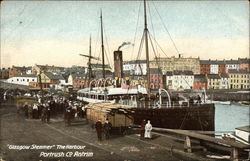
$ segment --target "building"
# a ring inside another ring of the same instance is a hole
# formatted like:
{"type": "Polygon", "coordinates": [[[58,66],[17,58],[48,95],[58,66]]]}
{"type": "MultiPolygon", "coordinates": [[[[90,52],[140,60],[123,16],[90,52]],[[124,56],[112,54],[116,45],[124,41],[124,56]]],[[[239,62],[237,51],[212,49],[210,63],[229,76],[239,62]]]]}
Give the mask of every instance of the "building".
{"type": "Polygon", "coordinates": [[[8,79],[7,80],[8,84],[9,83],[24,85],[29,86],[31,82],[32,83],[37,83],[37,76],[32,74],[21,74],[23,75],[18,75],[10,78],[8,79]]]}
{"type": "Polygon", "coordinates": [[[124,73],[125,71],[129,71],[131,75],[146,75],[147,73],[147,67],[146,60],[136,60],[132,61],[124,61],[123,64],[123,69],[124,73]]]}
{"type": "Polygon", "coordinates": [[[138,76],[134,75],[136,76],[131,76],[130,79],[131,80],[130,83],[132,86],[140,85],[146,88],[147,88],[147,76],[146,75],[138,76]]]}
{"type": "Polygon", "coordinates": [[[150,68],[150,89],[156,89],[163,88],[163,74],[161,69],[157,68],[150,68]]]}
{"type": "Polygon", "coordinates": [[[201,60],[200,63],[200,74],[225,74],[226,72],[226,64],[224,60],[212,60],[208,59],[210,60],[201,60]]]}
{"type": "Polygon", "coordinates": [[[78,73],[76,72],[81,73],[87,73],[88,69],[87,67],[81,66],[73,66],[71,67],[65,68],[65,72],[68,73],[78,73]]]}
{"type": "Polygon", "coordinates": [[[162,57],[156,58],[152,61],[150,63],[150,68],[161,68],[163,72],[164,73],[174,71],[191,71],[195,74],[200,74],[200,59],[198,58],[194,58],[190,57],[186,58],[180,56],[178,57],[177,58],[173,56],[174,57],[162,57]]]}
{"type": "MultiPolygon", "coordinates": [[[[91,66],[92,70],[96,70],[94,71],[101,70],[102,72],[103,68],[103,65],[101,64],[91,64],[91,66]]],[[[111,69],[110,65],[106,64],[105,63],[104,68],[105,72],[107,70],[111,71],[111,69]]]]}
{"type": "Polygon", "coordinates": [[[9,71],[9,78],[24,74],[31,74],[32,72],[31,71],[31,67],[24,67],[26,66],[20,67],[16,66],[12,66],[12,67],[9,71]]]}
{"type": "Polygon", "coordinates": [[[250,81],[249,83],[250,78],[250,74],[248,70],[237,70],[233,69],[228,71],[229,78],[228,83],[229,90],[230,89],[249,89],[250,87],[250,81]]]}
{"type": "Polygon", "coordinates": [[[221,80],[221,84],[220,89],[228,89],[228,81],[229,75],[227,74],[220,74],[221,80]]]}
{"type": "Polygon", "coordinates": [[[230,59],[232,60],[227,60],[225,61],[226,67],[226,73],[228,73],[228,70],[232,70],[230,69],[235,70],[239,70],[240,68],[240,64],[238,60],[234,60],[230,59]]]}
{"type": "Polygon", "coordinates": [[[198,75],[194,75],[194,78],[193,89],[198,90],[207,89],[207,82],[206,75],[204,74],[200,74],[198,75]]]}
{"type": "Polygon", "coordinates": [[[239,58],[238,61],[239,59],[240,66],[240,70],[250,70],[250,59],[248,58],[242,58],[244,59],[239,58]]]}
{"type": "Polygon", "coordinates": [[[194,79],[194,75],[192,71],[175,71],[171,72],[167,72],[166,75],[166,85],[167,89],[180,90],[188,89],[192,89],[193,87],[194,79]]]}
{"type": "Polygon", "coordinates": [[[200,60],[200,74],[210,74],[210,68],[211,70],[210,65],[210,61],[208,60],[200,60]]]}
{"type": "Polygon", "coordinates": [[[226,74],[226,65],[225,60],[220,61],[216,62],[218,63],[218,74],[226,74]]]}
{"type": "Polygon", "coordinates": [[[207,79],[207,89],[220,89],[221,85],[221,77],[217,74],[208,74],[206,75],[207,79]]]}
{"type": "Polygon", "coordinates": [[[87,87],[87,83],[89,79],[85,76],[87,75],[83,73],[73,73],[69,75],[68,79],[68,83],[73,86],[74,89],[80,89],[85,88],[87,87]]]}
{"type": "MultiPolygon", "coordinates": [[[[63,84],[67,83],[66,82],[65,78],[60,74],[58,73],[46,72],[42,72],[40,76],[41,76],[41,82],[42,88],[56,88],[56,85],[63,84]]],[[[40,82],[38,79],[38,84],[40,88],[40,82]]]]}
{"type": "MultiPolygon", "coordinates": [[[[94,79],[99,79],[103,78],[103,71],[101,70],[92,70],[92,74],[94,79]]],[[[105,78],[113,78],[113,73],[109,70],[105,70],[105,78]]]]}
{"type": "Polygon", "coordinates": [[[9,77],[10,68],[4,68],[0,69],[0,79],[8,79],[9,77]]]}
{"type": "Polygon", "coordinates": [[[36,74],[44,72],[60,73],[61,72],[65,71],[65,68],[64,67],[54,66],[55,65],[50,66],[46,64],[47,65],[39,65],[35,64],[32,68],[32,73],[36,74]]]}
{"type": "Polygon", "coordinates": [[[210,65],[210,74],[218,74],[219,72],[219,68],[218,61],[209,61],[210,65]]]}

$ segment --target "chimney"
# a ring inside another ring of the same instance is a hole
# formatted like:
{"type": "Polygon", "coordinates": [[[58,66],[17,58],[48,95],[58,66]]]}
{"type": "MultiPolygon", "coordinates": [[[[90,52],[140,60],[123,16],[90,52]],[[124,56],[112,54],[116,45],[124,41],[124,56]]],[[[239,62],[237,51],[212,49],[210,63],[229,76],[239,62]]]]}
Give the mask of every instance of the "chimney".
{"type": "Polygon", "coordinates": [[[117,50],[119,51],[114,51],[114,76],[119,78],[123,78],[123,62],[122,51],[121,51],[117,50]]]}

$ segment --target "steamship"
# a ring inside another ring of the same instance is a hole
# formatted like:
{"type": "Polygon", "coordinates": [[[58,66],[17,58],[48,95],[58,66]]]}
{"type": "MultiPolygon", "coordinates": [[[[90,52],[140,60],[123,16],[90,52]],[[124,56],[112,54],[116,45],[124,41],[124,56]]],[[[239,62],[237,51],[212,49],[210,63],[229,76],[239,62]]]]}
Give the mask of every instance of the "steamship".
{"type": "MultiPolygon", "coordinates": [[[[150,80],[149,78],[150,74],[149,65],[148,35],[146,9],[146,2],[144,1],[144,33],[147,63],[147,87],[140,85],[130,85],[129,81],[123,77],[123,64],[122,51],[118,50],[114,52],[114,78],[110,77],[106,78],[105,71],[103,36],[102,19],[102,12],[100,18],[101,18],[102,60],[102,78],[97,80],[89,80],[87,88],[82,89],[77,92],[77,99],[86,103],[95,103],[108,102],[116,104],[122,104],[129,105],[134,107],[131,113],[126,112],[126,116],[131,117],[132,115],[135,125],[140,125],[143,119],[149,119],[154,127],[190,130],[214,131],[215,127],[214,125],[215,109],[214,104],[207,104],[205,101],[197,103],[191,102],[186,99],[182,100],[177,99],[164,89],[160,89],[156,94],[152,94],[149,84],[150,80]]],[[[91,46],[90,44],[89,61],[89,78],[91,78],[91,59],[96,59],[91,54],[91,46]]]]}

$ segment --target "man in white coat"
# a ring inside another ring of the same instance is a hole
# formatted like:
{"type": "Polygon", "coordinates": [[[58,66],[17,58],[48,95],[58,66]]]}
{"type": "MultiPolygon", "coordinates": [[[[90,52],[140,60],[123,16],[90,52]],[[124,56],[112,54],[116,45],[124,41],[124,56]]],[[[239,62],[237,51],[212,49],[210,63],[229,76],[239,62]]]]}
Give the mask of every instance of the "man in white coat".
{"type": "Polygon", "coordinates": [[[148,120],[148,122],[145,126],[145,133],[144,137],[147,138],[151,138],[151,134],[152,126],[150,123],[150,120],[148,120]]]}

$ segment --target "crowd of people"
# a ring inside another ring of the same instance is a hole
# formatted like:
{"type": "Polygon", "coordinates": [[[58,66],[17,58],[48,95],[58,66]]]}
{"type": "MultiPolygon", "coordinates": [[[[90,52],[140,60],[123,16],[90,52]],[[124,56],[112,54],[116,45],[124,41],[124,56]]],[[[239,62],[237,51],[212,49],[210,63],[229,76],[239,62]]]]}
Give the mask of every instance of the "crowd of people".
{"type": "MultiPolygon", "coordinates": [[[[30,94],[25,91],[19,90],[11,90],[7,91],[1,90],[0,92],[2,101],[14,100],[17,96],[24,96],[33,97],[35,101],[28,102],[30,101],[25,102],[21,108],[23,111],[26,119],[40,119],[42,123],[50,123],[50,119],[53,118],[63,117],[66,126],[70,126],[74,119],[82,118],[86,118],[86,111],[85,107],[86,105],[79,101],[70,99],[66,99],[65,97],[56,97],[52,94],[45,96],[47,97],[41,98],[38,94],[34,93],[30,94]]],[[[111,135],[112,125],[107,118],[103,124],[99,119],[95,124],[95,128],[97,133],[97,137],[100,142],[103,138],[109,139],[111,135]]],[[[143,120],[141,124],[141,131],[140,135],[142,139],[145,138],[151,138],[152,125],[150,123],[150,119],[146,124],[146,120],[143,120]]]]}
{"type": "Polygon", "coordinates": [[[51,97],[50,99],[44,100],[38,99],[38,103],[31,103],[25,102],[23,108],[25,116],[28,119],[40,119],[44,123],[50,123],[50,118],[56,116],[61,116],[63,113],[66,125],[70,125],[72,120],[75,118],[84,118],[85,116],[85,105],[82,103],[77,101],[73,101],[65,100],[59,98],[55,98],[51,97]]]}

